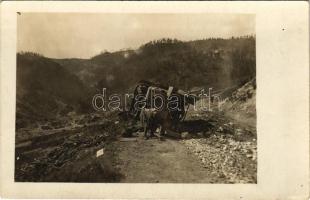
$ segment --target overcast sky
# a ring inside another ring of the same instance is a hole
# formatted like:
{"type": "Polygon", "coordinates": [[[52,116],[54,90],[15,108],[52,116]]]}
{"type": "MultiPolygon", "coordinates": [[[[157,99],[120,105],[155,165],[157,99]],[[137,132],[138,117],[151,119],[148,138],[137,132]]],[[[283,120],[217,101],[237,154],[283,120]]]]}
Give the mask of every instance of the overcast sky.
{"type": "Polygon", "coordinates": [[[218,37],[227,38],[232,36],[255,35],[255,19],[253,15],[231,14],[90,14],[48,13],[21,13],[18,17],[18,51],[29,51],[36,52],[48,57],[57,58],[89,58],[105,50],[110,51],[115,51],[126,48],[130,48],[134,49],[145,43],[155,39],[166,38],[174,38],[185,41],[194,40],[212,37],[218,37]]]}

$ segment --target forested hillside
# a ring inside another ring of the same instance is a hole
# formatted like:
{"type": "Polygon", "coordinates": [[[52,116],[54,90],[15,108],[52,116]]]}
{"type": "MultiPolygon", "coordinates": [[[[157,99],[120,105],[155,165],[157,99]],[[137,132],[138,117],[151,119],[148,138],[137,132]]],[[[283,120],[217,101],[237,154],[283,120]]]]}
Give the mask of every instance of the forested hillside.
{"type": "Polygon", "coordinates": [[[226,39],[209,39],[186,42],[179,41],[174,39],[164,39],[152,41],[143,45],[139,48],[135,50],[123,50],[115,52],[104,52],[95,56],[88,60],[68,59],[62,59],[54,60],[78,76],[86,84],[100,88],[105,87],[118,92],[123,92],[134,85],[138,81],[142,79],[158,82],[162,84],[175,86],[188,90],[194,87],[211,87],[219,89],[243,83],[255,77],[255,38],[251,36],[246,37],[226,39]]]}
{"type": "Polygon", "coordinates": [[[51,59],[35,53],[17,53],[17,123],[22,126],[24,120],[30,120],[34,118],[42,119],[65,114],[72,111],[77,112],[88,112],[92,110],[91,98],[95,94],[103,88],[107,88],[108,93],[117,93],[129,92],[139,80],[147,80],[188,90],[197,87],[220,89],[241,85],[255,77],[256,70],[255,63],[255,37],[248,37],[225,39],[209,39],[185,42],[173,39],[163,39],[149,42],[134,50],[122,50],[115,52],[104,52],[89,59],[80,59],[76,58],[66,59],[51,59]]]}

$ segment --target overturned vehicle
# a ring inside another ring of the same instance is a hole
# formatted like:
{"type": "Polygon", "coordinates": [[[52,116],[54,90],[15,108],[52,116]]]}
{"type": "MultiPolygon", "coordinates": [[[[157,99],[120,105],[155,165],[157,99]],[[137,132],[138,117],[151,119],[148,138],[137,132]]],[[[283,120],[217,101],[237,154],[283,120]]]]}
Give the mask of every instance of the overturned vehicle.
{"type": "Polygon", "coordinates": [[[138,119],[142,109],[146,108],[150,109],[151,108],[158,110],[167,110],[173,123],[177,123],[185,119],[187,111],[190,105],[194,105],[196,100],[197,96],[190,94],[188,94],[184,91],[174,87],[170,86],[166,86],[148,81],[143,80],[139,81],[134,90],[134,95],[130,104],[129,115],[136,119],[138,119]]]}

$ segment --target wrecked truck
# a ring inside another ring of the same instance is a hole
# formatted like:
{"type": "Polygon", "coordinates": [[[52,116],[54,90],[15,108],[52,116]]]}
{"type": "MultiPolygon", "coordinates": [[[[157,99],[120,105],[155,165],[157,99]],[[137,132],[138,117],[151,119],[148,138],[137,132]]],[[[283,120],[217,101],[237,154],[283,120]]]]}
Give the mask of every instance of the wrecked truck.
{"type": "Polygon", "coordinates": [[[160,105],[165,105],[173,122],[173,123],[177,123],[185,119],[187,111],[190,105],[194,105],[196,100],[197,96],[191,94],[187,94],[186,92],[175,87],[169,86],[165,86],[157,83],[149,82],[151,81],[140,80],[134,89],[134,95],[130,104],[129,113],[134,119],[138,119],[142,108],[156,108],[160,105]],[[159,96],[165,98],[158,98],[159,96]]]}

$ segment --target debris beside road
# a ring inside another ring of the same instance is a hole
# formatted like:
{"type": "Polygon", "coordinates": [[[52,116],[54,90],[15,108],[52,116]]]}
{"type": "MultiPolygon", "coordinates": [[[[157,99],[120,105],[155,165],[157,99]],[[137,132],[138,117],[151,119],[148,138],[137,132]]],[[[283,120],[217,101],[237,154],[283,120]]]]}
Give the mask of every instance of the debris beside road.
{"type": "Polygon", "coordinates": [[[257,159],[256,141],[235,141],[232,135],[214,134],[207,138],[191,139],[182,141],[186,146],[189,151],[197,155],[203,166],[212,172],[219,178],[226,180],[225,182],[230,183],[255,183],[257,180],[256,174],[257,166],[256,167],[257,159]]]}

